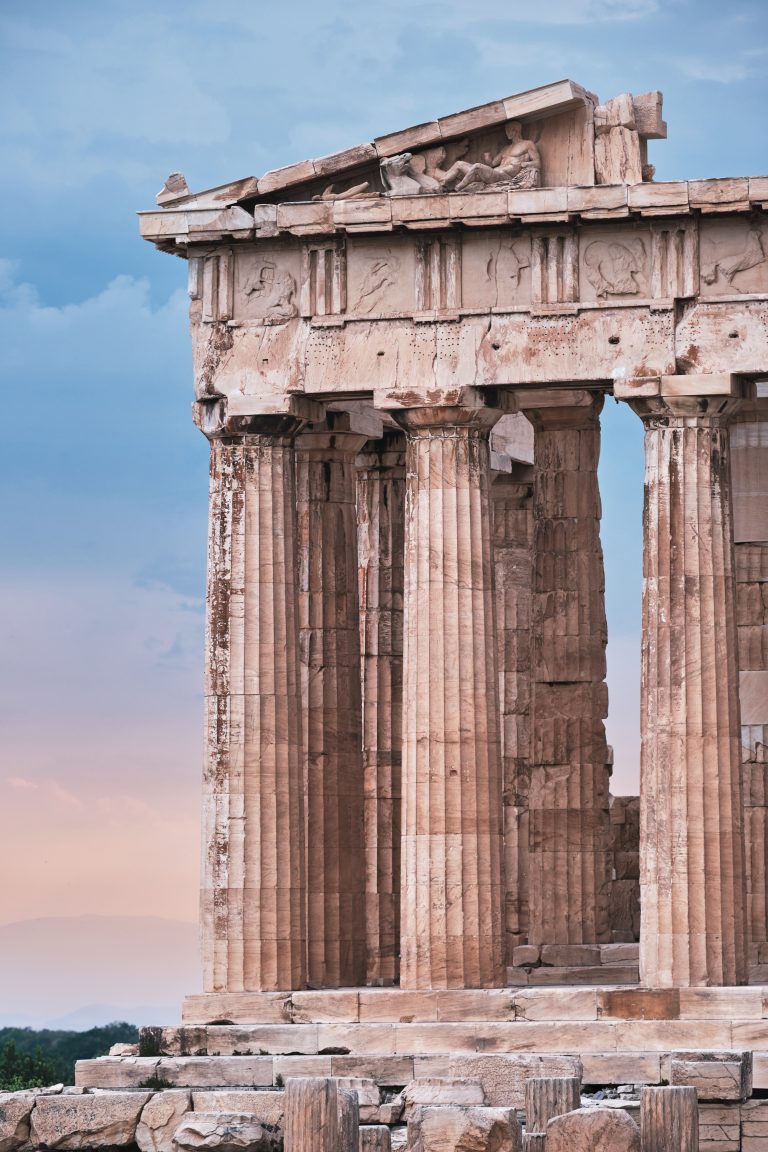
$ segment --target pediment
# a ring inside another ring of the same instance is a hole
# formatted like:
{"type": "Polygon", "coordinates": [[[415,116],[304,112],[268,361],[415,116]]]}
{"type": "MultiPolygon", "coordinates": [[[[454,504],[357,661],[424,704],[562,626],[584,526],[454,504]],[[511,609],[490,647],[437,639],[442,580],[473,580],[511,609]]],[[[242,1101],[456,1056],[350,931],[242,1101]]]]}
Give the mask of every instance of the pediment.
{"type": "Polygon", "coordinates": [[[606,184],[636,184],[653,175],[647,167],[646,141],[666,136],[666,126],[661,118],[662,94],[656,91],[635,97],[625,94],[601,105],[598,98],[571,80],[563,80],[401,130],[325,157],[306,160],[254,177],[249,177],[198,193],[190,193],[182,176],[175,172],[156,199],[161,207],[179,209],[224,209],[261,204],[357,199],[470,191],[474,192],[606,184]]]}

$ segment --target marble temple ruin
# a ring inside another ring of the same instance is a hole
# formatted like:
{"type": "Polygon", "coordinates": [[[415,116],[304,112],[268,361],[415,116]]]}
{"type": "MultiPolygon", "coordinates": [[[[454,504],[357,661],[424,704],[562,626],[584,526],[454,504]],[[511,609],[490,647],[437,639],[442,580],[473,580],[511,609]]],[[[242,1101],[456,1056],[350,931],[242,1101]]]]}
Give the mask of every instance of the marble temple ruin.
{"type": "Polygon", "coordinates": [[[182,1028],[145,1028],[140,1051],[80,1063],[77,1083],[90,1088],[134,1089],[150,1072],[178,1090],[196,1114],[260,1109],[284,1126],[287,1152],[356,1148],[515,1149],[523,1146],[515,1111],[526,1114],[525,1149],[663,1149],[674,1130],[681,1152],[768,1149],[768,1105],[751,1095],[768,1084],[768,176],[654,182],[647,141],[666,138],[659,91],[602,102],[575,83],[562,81],[379,138],[349,150],[193,194],[175,173],[140,221],[142,237],[188,262],[196,424],[211,443],[201,918],[204,988],[184,1002],[182,1028]],[[645,430],[640,801],[609,796],[612,753],[607,743],[606,628],[598,478],[601,407],[611,398],[632,408],[645,430]],[[646,1085],[642,1103],[582,1114],[580,1086],[646,1085]]]}

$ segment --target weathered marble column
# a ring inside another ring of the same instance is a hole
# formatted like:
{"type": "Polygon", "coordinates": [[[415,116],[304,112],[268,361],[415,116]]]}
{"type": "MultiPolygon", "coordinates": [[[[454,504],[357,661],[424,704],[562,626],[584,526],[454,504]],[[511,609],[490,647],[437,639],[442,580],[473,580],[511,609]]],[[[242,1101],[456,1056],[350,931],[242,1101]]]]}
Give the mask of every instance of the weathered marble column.
{"type": "Polygon", "coordinates": [[[645,425],[644,578],[641,713],[641,921],[640,966],[642,983],[652,987],[676,987],[739,984],[745,980],[745,892],[742,828],[743,815],[739,755],[739,700],[727,420],[732,402],[716,396],[703,399],[691,396],[632,402],[645,425]]]}
{"type": "Polygon", "coordinates": [[[394,413],[407,434],[404,654],[403,826],[401,986],[408,988],[487,987],[503,984],[502,792],[499,749],[496,614],[490,516],[488,435],[498,413],[485,409],[435,407],[394,413]]]}
{"type": "Polygon", "coordinates": [[[366,444],[357,461],[358,555],[360,591],[360,616],[366,876],[366,984],[391,985],[399,978],[400,919],[402,708],[405,437],[395,429],[366,444]]]}
{"type": "Polygon", "coordinates": [[[744,794],[744,828],[747,902],[748,954],[751,963],[768,961],[768,474],[764,462],[768,456],[768,388],[762,387],[765,396],[742,403],[730,427],[737,620],[740,684],[742,773],[744,794]]]}
{"type": "Polygon", "coordinates": [[[531,782],[529,796],[529,942],[536,944],[598,943],[609,940],[610,852],[609,775],[604,719],[607,714],[606,633],[603,560],[599,530],[601,512],[597,473],[602,398],[583,393],[578,404],[525,410],[535,429],[534,528],[534,572],[531,782]]]}
{"type": "Polygon", "coordinates": [[[299,608],[305,765],[308,929],[308,982],[317,987],[355,986],[365,982],[365,869],[363,805],[362,731],[355,458],[367,437],[343,430],[343,414],[330,413],[325,427],[304,431],[297,438],[299,565],[299,608]]]}
{"type": "Polygon", "coordinates": [[[517,463],[511,472],[495,473],[492,484],[493,508],[493,538],[496,587],[500,717],[504,820],[505,925],[507,959],[511,960],[512,949],[527,940],[528,926],[528,798],[531,772],[530,759],[531,653],[533,513],[532,508],[532,468],[517,463]]]}
{"type": "Polygon", "coordinates": [[[205,992],[297,989],[305,983],[305,896],[301,702],[300,698],[296,569],[296,521],[293,434],[299,422],[291,417],[260,417],[241,422],[247,433],[211,439],[210,500],[205,690],[207,722],[204,793],[201,913],[205,992]]]}

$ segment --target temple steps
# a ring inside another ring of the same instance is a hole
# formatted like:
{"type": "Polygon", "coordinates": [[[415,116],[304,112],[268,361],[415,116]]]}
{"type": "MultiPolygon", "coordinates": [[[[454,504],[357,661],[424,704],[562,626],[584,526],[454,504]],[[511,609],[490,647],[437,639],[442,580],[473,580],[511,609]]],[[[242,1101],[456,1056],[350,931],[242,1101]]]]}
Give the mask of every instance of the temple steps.
{"type": "Polygon", "coordinates": [[[416,1078],[448,1075],[451,1059],[503,1060],[510,1055],[575,1056],[582,1060],[586,1084],[658,1083],[664,1080],[664,1058],[678,1050],[742,1050],[754,1052],[754,1088],[768,1089],[768,986],[654,990],[603,986],[599,988],[541,988],[412,992],[395,989],[346,989],[275,994],[249,993],[188,997],[184,1007],[184,1026],[142,1029],[139,1055],[112,1056],[78,1062],[75,1082],[82,1087],[110,1089],[138,1087],[155,1078],[166,1084],[193,1087],[277,1087],[291,1076],[363,1076],[385,1085],[402,1085],[416,1078]]]}

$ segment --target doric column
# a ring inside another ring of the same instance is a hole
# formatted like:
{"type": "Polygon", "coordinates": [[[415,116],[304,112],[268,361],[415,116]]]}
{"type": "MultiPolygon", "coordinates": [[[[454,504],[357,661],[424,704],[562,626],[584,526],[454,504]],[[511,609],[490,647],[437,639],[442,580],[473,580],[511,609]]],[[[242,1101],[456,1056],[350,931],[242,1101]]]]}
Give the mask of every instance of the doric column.
{"type": "Polygon", "coordinates": [[[357,459],[358,544],[363,732],[363,759],[366,870],[366,984],[391,986],[399,977],[400,919],[402,696],[405,438],[400,431],[388,431],[382,439],[369,442],[357,459]]]}
{"type": "Polygon", "coordinates": [[[299,565],[299,608],[305,763],[308,929],[308,981],[317,988],[361,985],[365,977],[365,865],[363,816],[362,725],[361,702],[355,458],[367,437],[344,430],[344,414],[329,413],[326,426],[302,432],[297,438],[299,565]]]}
{"type": "Polygon", "coordinates": [[[243,434],[215,436],[211,441],[205,697],[207,720],[204,787],[201,917],[205,992],[221,992],[297,989],[305,983],[305,897],[301,703],[300,699],[296,570],[296,521],[293,434],[299,422],[291,416],[249,418],[238,422],[243,434]]]}
{"type": "Polygon", "coordinates": [[[530,781],[531,635],[533,518],[532,507],[532,468],[516,463],[510,472],[495,472],[492,485],[493,507],[493,539],[496,586],[500,719],[503,793],[506,955],[510,961],[513,947],[528,940],[528,800],[530,781]]]}
{"type": "Polygon", "coordinates": [[[571,405],[525,409],[535,428],[534,527],[534,572],[531,783],[529,797],[529,942],[536,944],[596,943],[609,940],[610,850],[609,775],[604,719],[607,714],[606,643],[603,561],[599,530],[601,511],[597,476],[602,398],[583,393],[571,405]]]}
{"type": "Polygon", "coordinates": [[[744,795],[744,829],[747,903],[748,955],[751,962],[768,960],[768,474],[764,462],[768,456],[768,397],[744,402],[739,408],[730,427],[737,618],[741,714],[742,773],[744,795]]]}
{"type": "Polygon", "coordinates": [[[640,960],[641,980],[648,986],[675,987],[737,984],[745,980],[745,902],[739,738],[738,674],[727,421],[731,402],[721,397],[672,396],[632,402],[645,425],[644,569],[641,716],[641,927],[640,960]]]}
{"type": "Polygon", "coordinates": [[[504,980],[502,908],[502,821],[495,596],[490,517],[488,430],[499,414],[482,408],[436,407],[394,413],[408,436],[406,458],[403,783],[403,847],[401,925],[401,985],[409,989],[500,986],[504,980]]]}

